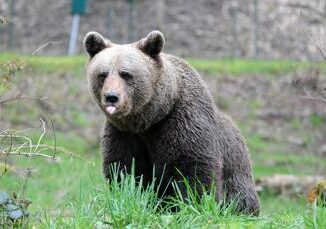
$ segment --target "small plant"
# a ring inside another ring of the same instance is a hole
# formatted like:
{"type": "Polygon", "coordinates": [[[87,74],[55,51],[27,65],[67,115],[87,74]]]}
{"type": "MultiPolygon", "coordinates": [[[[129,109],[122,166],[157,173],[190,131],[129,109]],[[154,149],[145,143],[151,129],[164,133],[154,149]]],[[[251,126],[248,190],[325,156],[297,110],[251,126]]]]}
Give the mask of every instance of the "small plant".
{"type": "Polygon", "coordinates": [[[1,191],[0,194],[0,225],[3,225],[9,227],[19,226],[23,226],[27,224],[27,220],[26,220],[29,215],[29,213],[27,209],[31,202],[30,200],[26,199],[19,199],[15,193],[14,192],[12,198],[8,193],[1,191]]]}
{"type": "Polygon", "coordinates": [[[15,60],[8,61],[5,63],[0,65],[0,88],[3,87],[7,89],[9,89],[12,79],[16,74],[17,72],[21,71],[26,67],[25,63],[18,59],[13,59],[15,60]]]}

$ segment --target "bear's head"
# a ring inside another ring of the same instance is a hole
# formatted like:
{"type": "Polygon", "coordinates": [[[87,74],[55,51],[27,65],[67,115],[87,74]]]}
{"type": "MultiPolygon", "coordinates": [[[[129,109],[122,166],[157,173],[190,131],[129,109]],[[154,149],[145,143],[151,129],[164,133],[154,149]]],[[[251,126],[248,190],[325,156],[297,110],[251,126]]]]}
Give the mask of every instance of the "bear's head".
{"type": "MultiPolygon", "coordinates": [[[[158,93],[158,87],[164,89],[159,81],[162,77],[162,64],[160,55],[164,45],[164,38],[162,33],[158,31],[152,31],[144,38],[137,42],[123,45],[114,44],[96,32],[89,32],[84,39],[84,46],[90,58],[87,68],[87,73],[89,84],[89,88],[93,98],[106,115],[108,119],[114,123],[122,123],[132,116],[135,119],[138,113],[144,113],[145,106],[148,110],[158,110],[149,104],[158,93]]],[[[139,125],[148,125],[146,124],[139,123],[139,125]]]]}

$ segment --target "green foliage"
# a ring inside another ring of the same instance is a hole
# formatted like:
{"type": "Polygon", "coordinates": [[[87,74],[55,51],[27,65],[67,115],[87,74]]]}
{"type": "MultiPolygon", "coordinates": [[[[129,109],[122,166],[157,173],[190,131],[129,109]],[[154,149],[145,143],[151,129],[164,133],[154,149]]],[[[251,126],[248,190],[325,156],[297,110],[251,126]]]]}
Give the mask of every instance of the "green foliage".
{"type": "MultiPolygon", "coordinates": [[[[86,208],[85,205],[85,201],[81,200],[80,205],[84,211],[80,212],[80,209],[74,207],[74,212],[82,215],[82,218],[88,218],[88,222],[90,225],[103,224],[110,225],[116,228],[123,228],[127,226],[132,227],[139,225],[147,226],[157,221],[159,213],[158,209],[159,203],[158,199],[153,187],[153,184],[144,189],[142,187],[142,178],[139,182],[133,175],[129,176],[125,176],[121,174],[115,173],[113,180],[108,184],[99,186],[93,191],[93,196],[86,208]],[[121,178],[121,182],[117,181],[121,178]]],[[[74,220],[71,225],[75,225],[74,220]]]]}
{"type": "Polygon", "coordinates": [[[246,138],[246,139],[248,146],[252,151],[256,152],[260,152],[264,149],[266,148],[267,141],[266,141],[258,134],[253,134],[246,138]]]}
{"type": "MultiPolygon", "coordinates": [[[[82,153],[79,157],[58,153],[59,162],[55,163],[39,158],[26,158],[16,157],[15,162],[16,169],[27,167],[36,168],[30,177],[22,179],[16,175],[14,171],[9,173],[0,180],[1,186],[6,188],[9,193],[19,190],[24,190],[22,197],[29,197],[33,202],[30,207],[31,215],[28,219],[29,225],[39,228],[92,228],[96,225],[100,228],[183,228],[214,228],[218,227],[227,228],[292,228],[315,224],[320,226],[325,225],[325,208],[317,207],[313,212],[312,207],[303,201],[297,202],[287,198],[270,195],[261,195],[262,214],[259,218],[234,214],[234,206],[224,207],[220,203],[216,203],[214,192],[204,194],[200,200],[188,186],[189,199],[175,198],[164,208],[159,208],[160,200],[151,185],[146,190],[137,184],[137,179],[133,175],[123,176],[119,184],[117,172],[110,183],[104,183],[101,172],[101,161],[99,156],[82,153]],[[179,211],[172,213],[169,208],[175,206],[179,211]]],[[[256,173],[260,171],[255,169],[256,173]]]]}
{"type": "Polygon", "coordinates": [[[310,116],[310,120],[312,124],[314,127],[318,127],[322,126],[325,122],[325,118],[321,115],[317,114],[313,114],[310,116]]]}
{"type": "Polygon", "coordinates": [[[10,88],[13,78],[16,74],[18,72],[25,68],[25,64],[21,60],[16,58],[16,59],[11,60],[7,60],[3,62],[0,61],[0,97],[1,99],[1,94],[8,90],[10,88]]]}
{"type": "Polygon", "coordinates": [[[290,120],[292,128],[296,129],[300,129],[301,125],[301,122],[299,118],[293,118],[290,120]]]}
{"type": "Polygon", "coordinates": [[[321,207],[314,205],[313,204],[313,208],[308,210],[305,216],[304,217],[304,223],[307,228],[326,228],[326,207],[321,207]]]}
{"type": "Polygon", "coordinates": [[[234,205],[223,207],[221,203],[216,202],[214,193],[208,194],[204,194],[203,198],[199,199],[197,197],[191,189],[189,185],[187,186],[189,199],[186,201],[180,197],[173,200],[164,208],[160,207],[161,201],[158,197],[154,189],[154,182],[146,188],[142,188],[142,180],[131,175],[126,176],[115,173],[113,180],[107,184],[103,184],[95,188],[89,201],[81,200],[70,205],[73,214],[71,218],[67,219],[59,219],[59,224],[47,218],[43,222],[46,227],[51,227],[60,226],[78,228],[88,228],[93,225],[102,226],[107,226],[115,228],[136,228],[140,227],[145,228],[187,228],[223,225],[237,225],[243,223],[243,225],[255,220],[251,217],[238,215],[234,215],[234,205]],[[169,207],[178,207],[177,213],[172,213],[169,207]],[[122,180],[119,183],[118,178],[122,180]]]}
{"type": "Polygon", "coordinates": [[[261,99],[257,98],[255,99],[250,100],[249,105],[251,110],[256,110],[260,108],[261,108],[262,104],[261,99]]]}

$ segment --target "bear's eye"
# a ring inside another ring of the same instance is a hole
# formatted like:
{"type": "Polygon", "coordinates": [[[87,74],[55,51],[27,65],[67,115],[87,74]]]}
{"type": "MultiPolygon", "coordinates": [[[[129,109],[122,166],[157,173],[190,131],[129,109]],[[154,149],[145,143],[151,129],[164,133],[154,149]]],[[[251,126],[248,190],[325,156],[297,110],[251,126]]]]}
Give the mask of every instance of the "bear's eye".
{"type": "Polygon", "coordinates": [[[132,79],[133,77],[130,73],[125,71],[121,71],[120,73],[119,71],[119,74],[123,79],[128,80],[132,79]]]}
{"type": "Polygon", "coordinates": [[[107,73],[106,72],[102,72],[98,74],[98,78],[100,81],[104,81],[107,76],[107,73]]]}

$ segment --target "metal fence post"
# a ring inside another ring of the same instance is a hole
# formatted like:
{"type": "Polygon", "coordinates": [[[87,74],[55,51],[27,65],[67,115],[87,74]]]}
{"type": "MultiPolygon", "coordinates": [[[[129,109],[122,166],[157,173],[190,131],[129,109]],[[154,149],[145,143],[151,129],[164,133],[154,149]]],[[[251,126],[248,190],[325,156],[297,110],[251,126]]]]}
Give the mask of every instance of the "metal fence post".
{"type": "Polygon", "coordinates": [[[129,30],[128,37],[130,43],[136,39],[136,25],[135,27],[136,19],[136,0],[129,0],[129,30]]]}
{"type": "Polygon", "coordinates": [[[79,14],[74,14],[73,17],[72,25],[70,34],[70,38],[68,51],[68,55],[74,55],[76,51],[76,46],[78,35],[79,28],[80,16],[79,14]]]}
{"type": "Polygon", "coordinates": [[[72,0],[72,4],[71,6],[72,10],[71,13],[73,16],[72,25],[70,34],[70,38],[68,51],[68,55],[74,55],[76,51],[76,49],[78,34],[79,29],[80,15],[84,14],[86,11],[87,0],[72,0]]]}

